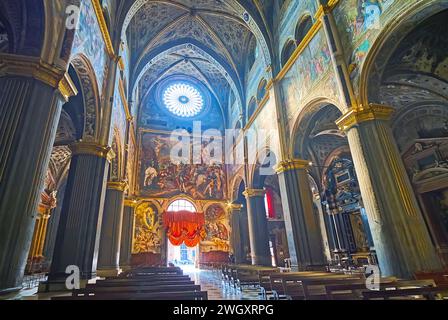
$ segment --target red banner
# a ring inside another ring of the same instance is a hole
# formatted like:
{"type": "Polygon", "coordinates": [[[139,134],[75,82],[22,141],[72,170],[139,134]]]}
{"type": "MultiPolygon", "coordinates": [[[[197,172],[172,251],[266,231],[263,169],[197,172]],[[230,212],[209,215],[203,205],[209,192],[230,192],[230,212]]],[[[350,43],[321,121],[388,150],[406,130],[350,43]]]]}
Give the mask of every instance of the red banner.
{"type": "Polygon", "coordinates": [[[167,229],[167,233],[169,241],[174,245],[177,246],[181,245],[183,243],[189,247],[194,247],[198,245],[202,238],[203,229],[205,224],[205,218],[203,213],[198,213],[186,211],[180,211],[178,212],[166,212],[163,216],[164,225],[167,229]]]}

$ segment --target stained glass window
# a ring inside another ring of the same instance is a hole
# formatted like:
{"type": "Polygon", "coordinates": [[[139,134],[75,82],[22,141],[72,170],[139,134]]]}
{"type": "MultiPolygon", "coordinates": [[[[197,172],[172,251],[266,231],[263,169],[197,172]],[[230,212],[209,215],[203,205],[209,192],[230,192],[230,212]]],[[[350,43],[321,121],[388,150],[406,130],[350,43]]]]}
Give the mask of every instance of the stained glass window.
{"type": "Polygon", "coordinates": [[[166,108],[173,114],[177,116],[186,118],[193,117],[197,115],[203,110],[204,104],[204,99],[201,93],[197,88],[192,85],[185,83],[175,83],[168,86],[165,90],[163,94],[163,101],[166,108]]]}

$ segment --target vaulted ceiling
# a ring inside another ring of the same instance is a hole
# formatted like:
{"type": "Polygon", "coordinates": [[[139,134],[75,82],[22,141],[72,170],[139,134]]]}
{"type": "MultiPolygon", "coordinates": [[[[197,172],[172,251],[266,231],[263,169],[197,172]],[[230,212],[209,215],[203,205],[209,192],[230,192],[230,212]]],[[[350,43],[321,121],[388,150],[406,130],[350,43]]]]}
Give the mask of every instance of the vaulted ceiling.
{"type": "Polygon", "coordinates": [[[201,81],[211,92],[223,109],[223,113],[227,113],[224,109],[227,105],[231,90],[238,98],[241,107],[243,103],[244,77],[249,49],[255,38],[263,40],[261,46],[265,54],[268,41],[265,36],[266,32],[261,13],[251,1],[224,0],[138,0],[133,3],[124,21],[125,35],[130,53],[131,71],[131,82],[138,85],[140,96],[140,101],[144,100],[152,88],[159,82],[172,75],[185,75],[201,81]]]}

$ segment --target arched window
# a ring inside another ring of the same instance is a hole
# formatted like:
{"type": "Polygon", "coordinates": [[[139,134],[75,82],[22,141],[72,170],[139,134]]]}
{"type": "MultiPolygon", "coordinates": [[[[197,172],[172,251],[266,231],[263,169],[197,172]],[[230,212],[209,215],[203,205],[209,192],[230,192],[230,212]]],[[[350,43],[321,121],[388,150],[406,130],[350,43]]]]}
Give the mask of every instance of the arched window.
{"type": "Polygon", "coordinates": [[[313,25],[312,19],[311,16],[308,15],[301,19],[301,22],[297,25],[295,36],[297,45],[301,43],[304,39],[305,37],[311,29],[313,25]]]}
{"type": "Polygon", "coordinates": [[[288,61],[293,54],[297,46],[296,47],[296,42],[293,40],[289,40],[285,45],[282,51],[281,57],[281,61],[282,67],[285,66],[288,61]]]}
{"type": "Polygon", "coordinates": [[[264,97],[266,94],[266,90],[267,82],[264,78],[260,83],[258,88],[257,97],[258,101],[261,101],[264,97]]]}
{"type": "Polygon", "coordinates": [[[192,212],[196,212],[196,208],[195,207],[190,201],[181,199],[183,200],[177,200],[170,204],[169,208],[168,206],[168,211],[171,212],[187,211],[192,212]]]}

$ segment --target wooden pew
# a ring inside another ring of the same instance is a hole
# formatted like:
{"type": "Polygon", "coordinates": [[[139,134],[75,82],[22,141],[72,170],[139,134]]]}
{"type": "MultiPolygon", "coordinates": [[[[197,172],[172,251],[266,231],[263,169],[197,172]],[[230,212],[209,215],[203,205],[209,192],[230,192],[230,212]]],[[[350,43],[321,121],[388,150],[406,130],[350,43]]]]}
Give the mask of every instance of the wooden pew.
{"type": "Polygon", "coordinates": [[[100,293],[92,295],[86,296],[73,296],[55,297],[51,300],[208,300],[208,295],[206,291],[182,291],[180,292],[162,292],[140,293],[131,293],[133,294],[117,292],[105,293],[100,293]]]}
{"type": "Polygon", "coordinates": [[[304,300],[308,298],[313,294],[316,298],[317,293],[311,291],[310,287],[315,286],[322,286],[321,295],[325,296],[324,287],[322,287],[326,284],[338,283],[344,281],[359,282],[362,276],[362,275],[329,274],[323,275],[310,275],[301,277],[297,277],[290,279],[286,278],[282,279],[283,285],[283,290],[284,294],[288,299],[293,300],[304,300]]]}
{"type": "Polygon", "coordinates": [[[180,285],[169,285],[161,284],[163,285],[143,286],[134,286],[112,287],[87,287],[84,289],[77,290],[73,292],[73,296],[87,296],[93,294],[112,293],[117,292],[125,294],[126,293],[132,294],[137,293],[145,293],[168,292],[179,292],[183,291],[192,292],[201,291],[200,285],[189,284],[187,285],[182,284],[180,285]]]}
{"type": "Polygon", "coordinates": [[[88,284],[87,287],[117,287],[136,286],[140,286],[163,285],[190,285],[195,283],[190,279],[186,279],[184,280],[169,280],[147,281],[140,281],[118,282],[114,282],[102,281],[98,282],[95,284],[88,284]]]}
{"type": "Polygon", "coordinates": [[[279,273],[274,273],[270,275],[270,291],[273,297],[273,299],[277,300],[282,299],[286,299],[286,295],[284,289],[283,281],[299,281],[305,277],[320,276],[324,276],[332,273],[315,272],[305,271],[306,272],[301,272],[279,273]]]}
{"type": "Polygon", "coordinates": [[[448,271],[442,271],[440,272],[418,272],[414,274],[415,279],[418,280],[434,280],[436,284],[436,285],[441,286],[448,285],[448,271]]]}
{"type": "Polygon", "coordinates": [[[357,284],[354,283],[350,284],[346,283],[342,284],[335,284],[327,285],[325,288],[328,300],[354,300],[365,299],[364,296],[370,296],[370,292],[375,292],[374,296],[382,296],[382,293],[390,291],[396,291],[394,295],[399,296],[404,296],[411,292],[409,291],[404,292],[399,290],[435,288],[436,286],[433,280],[425,280],[421,281],[409,280],[398,280],[392,277],[381,279],[380,290],[378,291],[372,291],[367,288],[365,282],[357,284]]]}

